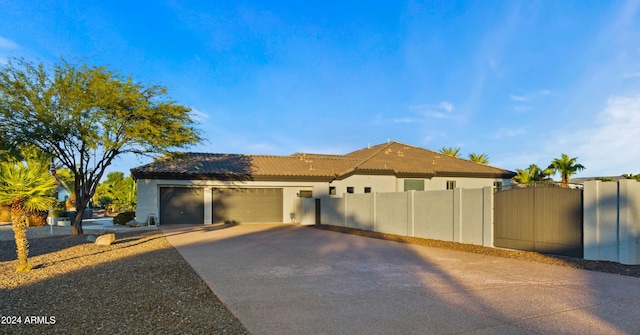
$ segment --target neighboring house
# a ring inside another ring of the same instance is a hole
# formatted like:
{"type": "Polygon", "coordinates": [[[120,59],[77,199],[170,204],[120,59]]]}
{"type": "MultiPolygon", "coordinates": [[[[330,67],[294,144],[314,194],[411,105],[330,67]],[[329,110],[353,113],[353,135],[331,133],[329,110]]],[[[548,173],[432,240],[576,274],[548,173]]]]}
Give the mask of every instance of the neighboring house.
{"type": "Polygon", "coordinates": [[[68,190],[67,190],[63,187],[59,185],[56,189],[55,194],[57,195],[55,195],[58,201],[65,201],[69,198],[70,194],[68,190]]]}
{"type": "Polygon", "coordinates": [[[161,158],[149,164],[132,169],[131,173],[137,181],[137,221],[144,221],[153,215],[161,224],[180,223],[257,222],[294,222],[302,209],[302,198],[341,197],[345,193],[398,192],[413,190],[442,190],[456,188],[477,188],[507,185],[514,172],[451,157],[425,149],[396,142],[391,142],[340,155],[296,153],[289,156],[277,156],[230,154],[184,153],[172,158],[161,158]]]}

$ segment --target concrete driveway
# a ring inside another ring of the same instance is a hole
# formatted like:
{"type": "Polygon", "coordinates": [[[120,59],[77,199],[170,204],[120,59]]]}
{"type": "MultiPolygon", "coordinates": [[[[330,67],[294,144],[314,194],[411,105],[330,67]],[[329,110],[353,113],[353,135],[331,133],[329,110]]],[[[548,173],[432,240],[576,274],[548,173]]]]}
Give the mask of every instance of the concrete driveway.
{"type": "Polygon", "coordinates": [[[597,334],[640,334],[640,278],[635,278],[427,247],[411,245],[344,234],[294,225],[266,225],[200,226],[159,226],[168,239],[252,334],[597,334]]]}

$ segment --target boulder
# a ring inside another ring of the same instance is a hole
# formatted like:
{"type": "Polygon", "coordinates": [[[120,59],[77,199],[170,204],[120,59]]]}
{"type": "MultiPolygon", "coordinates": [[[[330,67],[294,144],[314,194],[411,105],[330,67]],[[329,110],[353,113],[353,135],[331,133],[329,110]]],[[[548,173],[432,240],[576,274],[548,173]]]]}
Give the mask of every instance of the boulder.
{"type": "Polygon", "coordinates": [[[91,242],[95,242],[96,240],[96,236],[92,235],[88,235],[87,237],[87,241],[91,242]]]}
{"type": "Polygon", "coordinates": [[[107,234],[105,234],[98,237],[97,238],[95,242],[96,245],[103,245],[107,246],[112,244],[115,239],[115,234],[111,233],[107,234]]]}

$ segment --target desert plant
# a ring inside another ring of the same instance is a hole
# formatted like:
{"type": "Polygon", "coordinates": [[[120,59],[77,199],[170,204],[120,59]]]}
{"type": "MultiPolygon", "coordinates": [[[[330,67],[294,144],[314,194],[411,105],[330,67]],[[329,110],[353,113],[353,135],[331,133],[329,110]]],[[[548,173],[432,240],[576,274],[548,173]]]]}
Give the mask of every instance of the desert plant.
{"type": "Polygon", "coordinates": [[[485,153],[481,154],[471,153],[468,156],[469,160],[483,165],[487,165],[489,163],[489,159],[488,155],[484,154],[485,153]]]}
{"type": "Polygon", "coordinates": [[[124,212],[115,216],[113,220],[114,226],[115,224],[120,225],[125,225],[130,221],[135,219],[135,212],[124,212]]]}
{"type": "Polygon", "coordinates": [[[40,227],[45,225],[47,221],[48,211],[49,210],[37,210],[35,211],[28,211],[26,214],[28,222],[28,226],[31,227],[40,227]]]}
{"type": "Polygon", "coordinates": [[[570,177],[575,174],[579,171],[586,169],[582,164],[576,164],[577,157],[571,158],[567,155],[563,153],[560,158],[555,158],[549,166],[548,169],[554,170],[554,173],[560,173],[561,177],[561,183],[562,187],[567,187],[570,181],[570,177]]]}
{"type": "Polygon", "coordinates": [[[0,203],[7,203],[11,205],[11,217],[17,251],[18,263],[16,271],[21,272],[28,272],[32,268],[28,262],[27,217],[29,211],[46,210],[57,202],[51,195],[56,187],[56,182],[49,174],[49,165],[46,159],[41,156],[27,157],[27,162],[14,162],[8,161],[0,163],[0,203]]]}
{"type": "Polygon", "coordinates": [[[459,147],[453,148],[455,147],[442,147],[439,152],[445,155],[458,158],[459,156],[460,158],[460,149],[459,147]]]}
{"type": "Polygon", "coordinates": [[[549,169],[543,170],[536,165],[532,164],[526,169],[516,169],[517,175],[513,179],[517,182],[521,184],[526,184],[544,181],[549,180],[549,176],[553,174],[553,170],[549,169]]]}

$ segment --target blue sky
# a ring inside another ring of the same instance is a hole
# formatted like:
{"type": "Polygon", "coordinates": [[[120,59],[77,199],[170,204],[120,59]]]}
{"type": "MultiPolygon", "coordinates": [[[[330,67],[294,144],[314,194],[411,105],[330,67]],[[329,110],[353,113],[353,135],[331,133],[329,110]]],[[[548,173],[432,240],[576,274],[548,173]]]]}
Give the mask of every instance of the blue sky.
{"type": "MultiPolygon", "coordinates": [[[[512,170],[534,163],[544,168],[563,152],[578,159],[587,169],[576,176],[601,176],[640,172],[640,1],[356,1],[352,2],[314,1],[242,2],[204,1],[0,1],[0,64],[15,56],[48,63],[64,58],[79,58],[96,65],[106,65],[140,81],[168,86],[171,98],[191,108],[207,141],[190,150],[209,152],[288,155],[297,151],[340,154],[393,140],[437,151],[443,147],[461,147],[461,154],[486,153],[492,165],[512,170]]],[[[110,170],[123,171],[150,162],[149,157],[118,159],[110,170]]]]}

